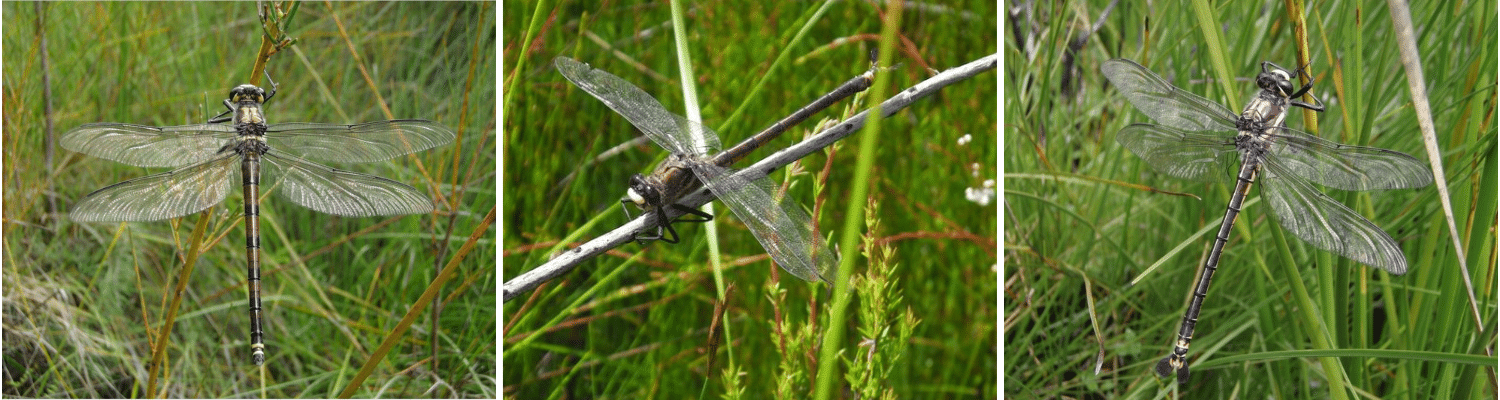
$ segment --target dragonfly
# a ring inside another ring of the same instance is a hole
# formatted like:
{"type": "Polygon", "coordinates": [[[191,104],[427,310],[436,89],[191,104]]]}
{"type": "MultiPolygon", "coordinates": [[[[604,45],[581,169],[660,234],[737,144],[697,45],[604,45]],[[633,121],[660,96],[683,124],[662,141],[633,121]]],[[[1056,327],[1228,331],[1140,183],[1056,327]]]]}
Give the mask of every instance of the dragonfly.
{"type": "Polygon", "coordinates": [[[637,235],[638,240],[659,240],[676,244],[679,238],[666,215],[668,207],[697,217],[678,222],[704,222],[713,218],[708,214],[676,203],[680,198],[705,186],[741,220],[780,267],[803,280],[831,283],[836,260],[822,239],[814,230],[807,213],[792,201],[779,202],[775,199],[776,187],[768,178],[749,180],[738,175],[729,167],[803,120],[845,98],[867,89],[872,84],[874,68],[845,82],[832,91],[722,153],[717,134],[709,128],[668,111],[662,104],[641,89],[614,75],[566,57],[554,59],[555,68],[568,80],[593,96],[624,117],[658,145],[672,153],[649,175],[636,174],[631,177],[625,197],[621,199],[622,209],[633,204],[645,212],[655,214],[659,224],[654,235],[637,235]]]}
{"type": "Polygon", "coordinates": [[[1188,180],[1221,181],[1234,176],[1236,184],[1226,212],[1183,319],[1172,351],[1154,367],[1158,375],[1166,377],[1176,370],[1179,384],[1188,382],[1187,352],[1202,303],[1230,232],[1252,184],[1259,175],[1262,195],[1279,225],[1306,243],[1399,276],[1407,271],[1407,262],[1399,246],[1381,228],[1313,187],[1312,183],[1341,190],[1358,191],[1425,187],[1433,182],[1430,172],[1419,160],[1400,152],[1377,148],[1337,144],[1283,125],[1286,113],[1292,106],[1321,113],[1325,107],[1313,97],[1314,105],[1297,100],[1313,88],[1312,76],[1300,89],[1292,85],[1293,73],[1269,61],[1263,63],[1255,81],[1259,90],[1238,116],[1222,105],[1178,88],[1131,60],[1116,59],[1103,62],[1102,73],[1134,106],[1159,124],[1136,123],[1121,129],[1116,140],[1161,173],[1188,180]]]}
{"type": "Polygon", "coordinates": [[[428,196],[408,185],[390,179],[332,168],[317,162],[361,163],[381,161],[448,144],[456,137],[450,129],[433,121],[411,119],[382,121],[351,125],[315,123],[268,123],[261,107],[276,94],[277,85],[273,80],[270,92],[249,83],[232,88],[223,104],[228,110],[202,124],[160,127],[120,123],[89,123],[68,131],[61,136],[60,145],[69,150],[139,167],[175,169],[113,184],[93,192],[74,204],[69,217],[78,222],[156,221],[198,213],[223,201],[237,181],[243,187],[252,361],[259,367],[266,360],[262,326],[259,202],[263,182],[282,199],[319,212],[348,217],[364,217],[427,213],[435,209],[428,196]]]}

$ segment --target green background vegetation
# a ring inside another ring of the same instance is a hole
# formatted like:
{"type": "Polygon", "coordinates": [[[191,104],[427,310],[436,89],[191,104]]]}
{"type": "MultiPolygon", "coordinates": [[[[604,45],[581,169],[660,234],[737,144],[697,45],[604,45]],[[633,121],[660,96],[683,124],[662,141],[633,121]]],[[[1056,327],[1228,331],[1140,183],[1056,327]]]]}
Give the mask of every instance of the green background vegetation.
{"type": "MultiPolygon", "coordinates": [[[[1098,73],[1100,63],[1113,58],[1134,59],[1183,89],[1238,108],[1253,94],[1252,80],[1262,59],[1290,67],[1298,62],[1286,2],[1236,2],[1212,6],[1209,18],[1197,18],[1189,4],[1120,3],[1091,37],[1079,37],[1102,16],[1108,1],[1088,1],[1036,9],[1006,26],[1005,232],[1005,386],[1007,394],[1045,398],[1158,397],[1174,388],[1169,380],[1158,380],[1151,369],[1171,348],[1194,280],[1223,217],[1233,177],[1216,184],[1182,181],[1155,172],[1114,140],[1118,131],[1129,123],[1148,122],[1098,73]],[[1151,193],[1142,186],[1197,195],[1203,199],[1151,193]],[[1074,53],[1065,50],[1072,41],[1080,41],[1074,53]],[[1204,25],[1223,42],[1206,37],[1204,25]],[[1224,76],[1214,64],[1229,66],[1224,76]]],[[[1352,194],[1330,190],[1330,195],[1371,219],[1402,245],[1410,265],[1406,276],[1392,276],[1281,236],[1262,204],[1249,205],[1239,217],[1205,303],[1191,348],[1192,381],[1179,388],[1187,398],[1318,398],[1368,396],[1380,398],[1494,398],[1494,356],[1480,356],[1495,347],[1496,37],[1495,2],[1411,2],[1445,176],[1438,182],[1450,189],[1464,253],[1456,254],[1435,187],[1352,194]],[[1471,318],[1458,258],[1466,259],[1483,322],[1471,318]],[[1327,326],[1331,346],[1315,346],[1319,326],[1327,326]],[[1314,301],[1303,301],[1293,288],[1304,284],[1314,301]],[[1318,356],[1338,357],[1326,365],[1318,356]]],[[[1393,149],[1427,160],[1389,14],[1384,2],[1319,2],[1307,14],[1310,72],[1318,81],[1313,93],[1329,106],[1311,127],[1297,108],[1286,124],[1337,142],[1393,149]]]]}
{"type": "MultiPolygon", "coordinates": [[[[272,196],[262,206],[265,312],[269,359],[263,374],[250,363],[241,200],[237,190],[212,215],[208,244],[188,282],[168,347],[161,391],[167,397],[330,397],[342,390],[434,278],[439,266],[458,261],[459,271],[436,299],[445,306],[435,332],[426,312],[358,390],[357,397],[495,397],[495,248],[489,233],[479,230],[484,216],[494,210],[495,5],[478,3],[333,3],[305,3],[287,28],[298,43],[271,57],[268,69],[281,88],[265,108],[271,122],[353,123],[398,118],[432,119],[453,128],[460,138],[453,144],[389,162],[333,166],[406,182],[442,201],[436,214],[354,219],[315,213],[272,196]],[[473,251],[460,257],[458,250],[472,234],[481,239],[473,251]]],[[[253,3],[9,3],[4,3],[4,165],[5,395],[27,397],[144,397],[150,352],[183,263],[196,215],[171,221],[78,224],[66,218],[66,208],[90,192],[121,180],[157,172],[58,149],[52,165],[44,164],[45,138],[92,121],[172,125],[200,123],[224,110],[221,102],[231,87],[248,82],[262,31],[253,3]],[[41,65],[44,37],[48,65],[41,65]]]]}
{"type": "MultiPolygon", "coordinates": [[[[683,244],[629,244],[585,263],[559,278],[504,305],[504,394],[518,398],[689,397],[807,398],[817,365],[841,362],[838,390],[912,398],[981,397],[996,392],[996,203],[981,205],[965,200],[964,191],[996,176],[997,74],[992,70],[921,101],[883,122],[869,199],[847,198],[853,184],[854,140],[844,140],[835,154],[819,153],[802,160],[803,174],[792,176],[791,197],[808,209],[816,205],[820,232],[836,231],[849,201],[870,201],[874,260],[861,256],[854,272],[886,287],[861,289],[846,320],[829,322],[827,286],[798,280],[773,266],[751,234],[719,203],[718,238],[710,239],[701,224],[680,224],[683,244]],[[733,284],[722,319],[731,332],[713,349],[708,335],[719,299],[706,241],[721,245],[724,281],[733,284]],[[830,322],[849,327],[838,359],[819,358],[817,347],[830,322]]],[[[622,4],[565,3],[557,6],[510,2],[504,11],[505,71],[504,254],[505,275],[510,278],[538,266],[555,252],[582,243],[626,222],[618,203],[630,174],[649,173],[665,153],[648,141],[608,151],[641,135],[623,118],[568,82],[550,66],[554,56],[569,56],[622,77],[682,114],[683,103],[668,3],[622,4]]],[[[867,52],[876,46],[882,10],[866,2],[834,2],[821,17],[811,17],[821,4],[796,2],[735,2],[688,6],[685,17],[693,74],[705,125],[714,128],[728,147],[867,69],[867,52]],[[801,42],[788,42],[810,20],[810,29],[801,42]],[[786,64],[772,65],[784,52],[790,55],[786,64]]],[[[888,94],[910,86],[932,74],[994,53],[995,3],[978,3],[907,9],[902,18],[900,61],[888,94]]],[[[752,154],[740,167],[796,142],[817,121],[844,111],[844,102],[752,154]]],[[[778,183],[786,180],[785,168],[771,175],[778,183]]]]}

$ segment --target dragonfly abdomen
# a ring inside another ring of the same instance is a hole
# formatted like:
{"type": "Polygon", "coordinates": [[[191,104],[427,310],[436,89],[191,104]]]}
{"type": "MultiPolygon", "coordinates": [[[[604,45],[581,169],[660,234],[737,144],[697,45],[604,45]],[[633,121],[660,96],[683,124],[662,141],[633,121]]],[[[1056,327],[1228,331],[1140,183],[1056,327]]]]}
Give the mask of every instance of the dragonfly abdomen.
{"type": "MultiPolygon", "coordinates": [[[[259,212],[260,152],[252,150],[243,152],[241,171],[244,197],[244,215],[245,219],[248,274],[247,281],[250,294],[250,311],[252,360],[257,365],[262,365],[264,361],[264,348],[262,324],[262,307],[260,295],[261,284],[260,271],[260,235],[258,219],[259,212]]],[[[260,146],[248,146],[264,148],[264,143],[247,139],[244,143],[260,143],[260,146]]]]}

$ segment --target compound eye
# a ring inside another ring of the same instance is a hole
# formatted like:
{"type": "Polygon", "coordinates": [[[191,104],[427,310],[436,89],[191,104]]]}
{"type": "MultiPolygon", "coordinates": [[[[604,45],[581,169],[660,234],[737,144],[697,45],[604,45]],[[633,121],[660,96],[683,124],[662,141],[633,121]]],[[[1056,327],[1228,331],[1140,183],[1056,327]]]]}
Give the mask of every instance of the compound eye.
{"type": "Polygon", "coordinates": [[[1278,86],[1277,80],[1273,75],[1266,73],[1262,73],[1257,76],[1256,83],[1259,88],[1266,89],[1270,89],[1274,87],[1278,86]]]}
{"type": "Polygon", "coordinates": [[[1283,95],[1288,95],[1294,92],[1294,88],[1292,87],[1292,83],[1288,80],[1278,80],[1278,86],[1281,91],[1283,95]]]}
{"type": "Polygon", "coordinates": [[[1285,71],[1279,70],[1274,70],[1270,72],[1273,76],[1272,81],[1277,89],[1284,95],[1292,93],[1294,89],[1291,82],[1291,78],[1285,71]]]}

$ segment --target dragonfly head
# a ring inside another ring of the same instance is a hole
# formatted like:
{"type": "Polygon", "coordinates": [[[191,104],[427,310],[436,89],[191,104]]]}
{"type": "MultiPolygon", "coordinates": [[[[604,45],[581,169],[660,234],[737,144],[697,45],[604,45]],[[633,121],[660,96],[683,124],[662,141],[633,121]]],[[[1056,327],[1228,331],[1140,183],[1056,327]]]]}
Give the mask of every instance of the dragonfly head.
{"type": "Polygon", "coordinates": [[[243,84],[231,89],[229,96],[229,100],[234,103],[241,103],[246,102],[261,103],[265,101],[267,97],[265,90],[257,86],[249,84],[243,84]]]}
{"type": "Polygon", "coordinates": [[[1265,90],[1270,90],[1284,97],[1288,96],[1296,90],[1291,81],[1292,77],[1288,72],[1280,69],[1268,69],[1257,75],[1257,86],[1265,90]]]}
{"type": "MultiPolygon", "coordinates": [[[[1310,87],[1311,82],[1299,92],[1292,81],[1296,76],[1305,75],[1304,68],[1299,68],[1294,72],[1288,70],[1267,60],[1262,63],[1262,72],[1258,75],[1256,80],[1258,87],[1264,90],[1270,90],[1284,97],[1300,97],[1310,87]]],[[[1313,78],[1309,75],[1307,75],[1310,81],[1313,78]]]]}
{"type": "Polygon", "coordinates": [[[629,180],[629,188],[627,189],[626,198],[641,208],[644,209],[650,206],[660,205],[661,201],[661,194],[656,185],[651,184],[649,178],[641,174],[636,174],[629,180]]]}

